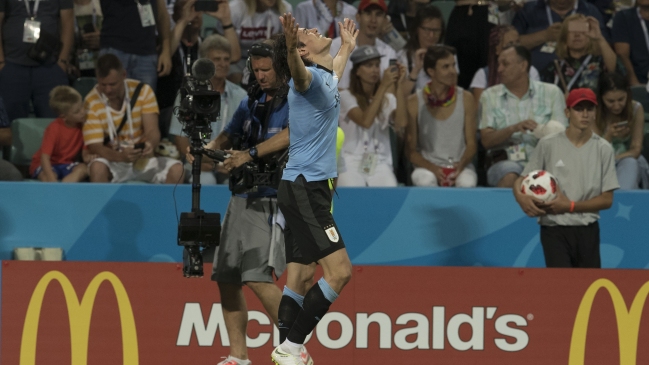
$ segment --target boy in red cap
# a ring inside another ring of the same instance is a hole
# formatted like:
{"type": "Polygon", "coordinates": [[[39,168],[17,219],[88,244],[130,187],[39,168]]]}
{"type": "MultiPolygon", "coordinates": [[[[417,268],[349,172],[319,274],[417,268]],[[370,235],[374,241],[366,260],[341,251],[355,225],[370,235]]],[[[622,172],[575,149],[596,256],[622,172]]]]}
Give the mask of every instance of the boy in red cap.
{"type": "Polygon", "coordinates": [[[591,128],[596,118],[597,99],[592,90],[583,88],[571,90],[566,102],[567,106],[566,113],[569,120],[569,126],[565,131],[547,136],[540,140],[522,174],[515,182],[513,190],[515,198],[527,216],[537,217],[541,228],[540,238],[547,267],[578,267],[601,268],[599,244],[600,242],[598,220],[600,210],[610,208],[613,200],[613,191],[619,188],[615,170],[614,152],[610,144],[604,139],[593,133],[591,128]],[[521,192],[521,184],[526,175],[535,170],[546,170],[558,179],[557,199],[545,203],[521,192]]]}

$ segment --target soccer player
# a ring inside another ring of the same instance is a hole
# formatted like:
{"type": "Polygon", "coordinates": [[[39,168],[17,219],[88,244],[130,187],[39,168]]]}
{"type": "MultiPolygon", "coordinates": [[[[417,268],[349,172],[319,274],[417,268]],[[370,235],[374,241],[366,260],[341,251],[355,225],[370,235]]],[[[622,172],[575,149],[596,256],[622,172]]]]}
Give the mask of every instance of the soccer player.
{"type": "Polygon", "coordinates": [[[289,116],[290,154],[278,192],[278,204],[286,220],[285,239],[288,277],[278,312],[280,335],[283,343],[274,350],[271,356],[274,363],[280,365],[313,365],[313,360],[299,357],[306,337],[312,331],[351,278],[352,265],[330,210],[332,193],[329,187],[329,180],[337,177],[336,154],[336,141],[340,102],[337,86],[349,57],[355,46],[357,33],[353,20],[345,19],[344,24],[340,24],[342,41],[340,50],[334,59],[329,53],[331,39],[323,36],[315,29],[299,28],[290,12],[280,18],[284,31],[284,42],[277,42],[275,57],[284,58],[288,64],[292,79],[289,83],[289,116]],[[317,263],[323,267],[324,276],[307,291],[305,283],[312,283],[317,263]]]}
{"type": "Polygon", "coordinates": [[[565,131],[550,135],[540,140],[522,174],[515,182],[513,190],[516,200],[527,215],[539,217],[539,222],[541,226],[540,237],[547,267],[580,267],[597,268],[601,267],[600,252],[600,239],[598,222],[600,210],[610,208],[613,200],[613,191],[619,188],[616,173],[614,151],[607,141],[593,132],[591,128],[596,118],[597,98],[592,90],[583,88],[571,90],[566,102],[567,106],[566,113],[569,120],[569,126],[565,131]],[[525,176],[535,170],[546,170],[558,179],[557,198],[545,203],[521,192],[521,184],[525,176]]]}

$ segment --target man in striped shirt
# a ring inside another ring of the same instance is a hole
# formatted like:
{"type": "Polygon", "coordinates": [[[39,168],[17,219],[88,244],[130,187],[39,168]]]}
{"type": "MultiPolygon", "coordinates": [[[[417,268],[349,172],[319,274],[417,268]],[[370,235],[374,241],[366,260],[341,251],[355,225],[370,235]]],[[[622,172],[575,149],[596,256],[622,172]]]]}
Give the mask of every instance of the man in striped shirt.
{"type": "Polygon", "coordinates": [[[105,54],[98,59],[96,71],[98,83],[86,97],[85,104],[88,111],[87,121],[83,129],[84,141],[90,152],[99,156],[89,164],[89,173],[91,182],[113,182],[142,181],[154,183],[174,183],[182,181],[183,169],[180,161],[164,157],[155,157],[153,153],[158,145],[160,138],[158,123],[159,112],[155,96],[150,86],[142,83],[134,105],[131,101],[140,82],[126,77],[126,72],[118,58],[111,54],[105,54]]]}

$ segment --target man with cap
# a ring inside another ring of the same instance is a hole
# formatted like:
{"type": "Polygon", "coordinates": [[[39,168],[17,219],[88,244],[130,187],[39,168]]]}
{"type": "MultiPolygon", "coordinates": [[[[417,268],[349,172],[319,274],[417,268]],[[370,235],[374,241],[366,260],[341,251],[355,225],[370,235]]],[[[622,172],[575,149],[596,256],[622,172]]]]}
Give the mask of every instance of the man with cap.
{"type": "Polygon", "coordinates": [[[591,128],[596,118],[597,99],[592,89],[580,88],[571,91],[567,99],[567,108],[565,112],[570,124],[565,131],[547,136],[540,140],[521,176],[515,182],[513,190],[515,198],[527,216],[538,217],[538,222],[541,226],[540,237],[547,267],[572,267],[601,268],[599,243],[600,239],[598,222],[600,210],[610,208],[613,200],[613,191],[619,188],[615,170],[615,160],[613,148],[607,141],[594,133],[591,128]],[[535,170],[546,170],[557,178],[557,198],[545,203],[521,192],[521,184],[525,176],[535,170]]]}
{"type": "MultiPolygon", "coordinates": [[[[389,66],[391,59],[398,59],[401,64],[405,65],[409,64],[405,56],[400,58],[396,56],[396,51],[391,47],[380,39],[381,31],[386,23],[389,22],[387,15],[387,6],[384,0],[362,0],[359,5],[356,15],[356,22],[359,32],[357,40],[357,46],[362,46],[367,45],[375,47],[381,55],[380,70],[382,74],[389,66]]],[[[342,76],[339,76],[338,89],[345,89],[349,88],[350,78],[350,72],[352,68],[351,61],[348,61],[342,76]]],[[[330,51],[333,58],[341,45],[341,37],[337,37],[332,40],[330,51]]]]}

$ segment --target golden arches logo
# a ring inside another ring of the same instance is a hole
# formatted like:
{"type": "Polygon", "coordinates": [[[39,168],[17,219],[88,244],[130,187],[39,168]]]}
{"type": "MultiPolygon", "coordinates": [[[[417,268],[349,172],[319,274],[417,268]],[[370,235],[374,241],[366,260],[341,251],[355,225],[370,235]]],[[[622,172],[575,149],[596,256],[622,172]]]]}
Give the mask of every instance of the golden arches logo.
{"type": "Polygon", "coordinates": [[[618,336],[620,359],[620,365],[636,365],[638,338],[642,312],[649,292],[649,282],[646,282],[637,293],[632,303],[630,308],[628,308],[624,299],[616,285],[607,279],[598,279],[590,285],[583,297],[579,307],[573,328],[569,357],[569,365],[583,365],[585,360],[586,337],[592,305],[597,292],[602,288],[606,289],[610,296],[614,307],[618,330],[618,336]]]}
{"type": "Polygon", "coordinates": [[[63,290],[68,312],[71,337],[71,365],[86,365],[88,360],[88,346],[90,323],[95,300],[99,287],[104,281],[108,281],[112,286],[117,299],[122,332],[123,365],[137,365],[139,361],[136,327],[131,305],[128,295],[120,279],[111,272],[102,272],[96,275],[88,286],[80,302],[69,279],[62,273],[58,271],[50,271],[41,278],[33,293],[28,306],[23,330],[20,354],[20,365],[35,365],[38,326],[45,293],[51,282],[55,280],[59,282],[63,290]]]}

